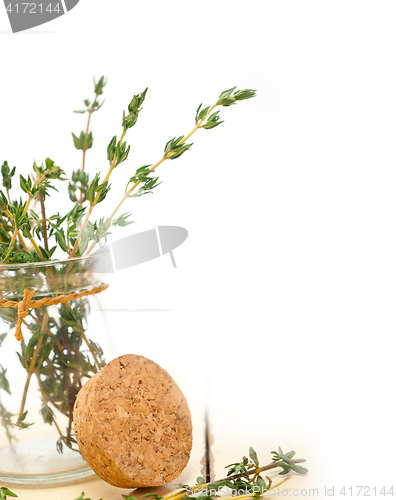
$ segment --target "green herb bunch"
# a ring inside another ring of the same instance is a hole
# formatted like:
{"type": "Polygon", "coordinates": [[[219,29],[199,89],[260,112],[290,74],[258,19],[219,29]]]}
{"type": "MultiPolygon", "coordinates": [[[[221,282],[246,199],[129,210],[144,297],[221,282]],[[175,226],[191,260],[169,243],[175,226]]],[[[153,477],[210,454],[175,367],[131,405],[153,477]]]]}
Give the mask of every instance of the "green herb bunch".
{"type": "MultiPolygon", "coordinates": [[[[103,105],[102,95],[107,82],[102,76],[94,85],[94,98],[84,100],[85,109],[76,111],[87,116],[86,128],[79,134],[72,134],[74,147],[82,153],[82,165],[68,175],[48,157],[41,165],[34,162],[32,172],[27,176],[19,175],[19,186],[23,193],[23,197],[12,197],[17,169],[4,162],[1,167],[2,185],[0,192],[0,298],[22,297],[24,288],[29,288],[27,268],[20,264],[37,263],[35,273],[47,290],[44,295],[37,291],[34,299],[40,299],[51,290],[51,294],[69,293],[86,288],[91,284],[90,274],[76,257],[88,256],[98,243],[107,239],[112,227],[131,225],[129,213],[119,214],[119,210],[126,200],[151,193],[161,184],[155,170],[165,161],[178,159],[191,148],[190,137],[199,129],[210,130],[222,124],[217,107],[227,107],[255,96],[255,90],[238,90],[234,87],[222,93],[213,105],[204,107],[200,104],[195,114],[195,125],[189,133],[173,137],[165,145],[163,154],[157,162],[139,167],[131,174],[127,172],[131,148],[125,137],[137,123],[147,95],[147,89],[133,97],[122,115],[120,136],[112,136],[107,148],[107,174],[96,173],[92,176],[86,170],[87,152],[93,147],[94,139],[91,129],[92,115],[100,110],[103,105]],[[125,170],[126,186],[125,191],[109,216],[93,220],[92,215],[96,206],[105,201],[111,188],[110,177],[119,166],[125,170]],[[70,205],[64,212],[49,213],[46,205],[52,193],[57,192],[66,181],[70,205]],[[63,253],[64,259],[55,266],[51,265],[58,250],[63,253]]],[[[58,451],[62,452],[64,445],[72,449],[77,449],[72,429],[72,412],[75,399],[84,379],[93,376],[105,363],[101,347],[86,336],[89,311],[89,303],[87,297],[54,306],[31,309],[22,323],[29,339],[21,341],[18,356],[26,375],[19,412],[13,413],[7,410],[0,399],[0,419],[10,441],[15,438],[15,426],[22,430],[31,426],[25,406],[31,380],[36,377],[42,399],[41,413],[44,422],[55,426],[59,434],[58,451]],[[67,427],[61,430],[56,414],[67,416],[67,427]]],[[[14,329],[17,321],[17,310],[0,307],[0,314],[9,330],[0,334],[0,348],[8,333],[14,329]]],[[[6,368],[0,365],[0,392],[11,394],[11,387],[6,368]]]]}

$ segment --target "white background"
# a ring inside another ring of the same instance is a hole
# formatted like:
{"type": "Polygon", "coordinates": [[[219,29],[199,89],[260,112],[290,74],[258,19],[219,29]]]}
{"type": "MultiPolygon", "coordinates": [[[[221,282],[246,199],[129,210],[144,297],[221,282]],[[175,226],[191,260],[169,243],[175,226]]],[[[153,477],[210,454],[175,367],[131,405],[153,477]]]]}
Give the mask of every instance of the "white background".
{"type": "MultiPolygon", "coordinates": [[[[11,34],[5,9],[0,8],[0,157],[27,174],[34,158],[40,163],[47,155],[68,172],[80,165],[81,157],[72,145],[71,130],[78,135],[85,126],[85,117],[73,113],[92,92],[92,76],[108,75],[105,106],[92,118],[94,147],[87,156],[87,171],[107,170],[106,147],[113,134],[120,134],[122,112],[134,94],[150,88],[137,126],[128,135],[134,153],[115,173],[106,211],[112,210],[135,168],[158,160],[168,139],[191,130],[198,103],[211,104],[222,91],[233,86],[258,89],[257,98],[220,111],[225,123],[213,130],[196,132],[192,149],[177,161],[164,163],[158,170],[163,183],[153,195],[131,201],[128,207],[136,223],[121,234],[137,232],[159,225],[181,225],[190,231],[186,243],[175,251],[178,270],[173,269],[167,256],[111,278],[113,291],[104,299],[130,309],[171,309],[157,312],[108,313],[108,318],[117,332],[117,354],[132,352],[146,355],[169,369],[177,365],[186,378],[209,375],[213,412],[221,416],[222,432],[232,440],[237,436],[267,453],[285,439],[293,447],[305,449],[311,471],[322,471],[318,484],[389,486],[394,485],[395,413],[394,407],[395,297],[395,182],[396,92],[394,2],[340,1],[178,1],[82,0],[73,11],[53,22],[21,34],[11,34]]],[[[56,210],[66,210],[67,196],[56,197],[56,210]]]]}

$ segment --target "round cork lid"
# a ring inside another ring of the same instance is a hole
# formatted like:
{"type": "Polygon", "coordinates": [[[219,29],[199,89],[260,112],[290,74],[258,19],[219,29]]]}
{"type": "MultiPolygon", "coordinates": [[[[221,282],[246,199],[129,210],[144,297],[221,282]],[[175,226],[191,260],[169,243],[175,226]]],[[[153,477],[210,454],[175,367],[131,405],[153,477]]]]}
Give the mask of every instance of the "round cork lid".
{"type": "Polygon", "coordinates": [[[84,384],[77,397],[74,409],[74,427],[77,441],[83,457],[97,475],[112,485],[123,488],[151,486],[159,486],[171,481],[179,476],[187,464],[192,446],[192,426],[191,417],[187,403],[180,389],[170,375],[156,363],[142,356],[129,354],[114,359],[84,384]]]}

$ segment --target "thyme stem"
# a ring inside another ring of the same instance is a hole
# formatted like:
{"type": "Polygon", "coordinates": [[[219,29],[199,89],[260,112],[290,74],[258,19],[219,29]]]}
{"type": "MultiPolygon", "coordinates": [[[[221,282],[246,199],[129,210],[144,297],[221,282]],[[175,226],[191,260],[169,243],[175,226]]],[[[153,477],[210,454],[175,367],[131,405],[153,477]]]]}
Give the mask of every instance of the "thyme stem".
{"type": "Polygon", "coordinates": [[[21,244],[24,249],[24,250],[28,251],[28,249],[26,243],[24,241],[22,236],[18,230],[18,237],[21,244]]]}
{"type": "Polygon", "coordinates": [[[29,239],[33,246],[39,256],[39,258],[43,261],[44,261],[44,257],[43,257],[42,253],[36,243],[32,237],[29,237],[29,239]]]}
{"type": "MultiPolygon", "coordinates": [[[[29,193],[29,196],[24,208],[22,215],[26,214],[31,202],[33,198],[33,197],[32,193],[29,193]]],[[[19,232],[18,228],[15,228],[15,230],[9,245],[9,249],[12,248],[15,242],[17,236],[19,232]]],[[[35,187],[45,179],[45,176],[41,176],[36,179],[36,180],[33,186],[33,188],[35,187]]]]}
{"type": "Polygon", "coordinates": [[[48,314],[45,314],[42,325],[41,330],[41,335],[37,343],[37,345],[32,357],[32,359],[29,367],[26,381],[23,394],[17,423],[20,422],[20,419],[24,412],[28,390],[30,383],[31,378],[34,372],[35,365],[38,355],[40,349],[42,344],[44,335],[43,335],[49,319],[48,314]]]}
{"type": "MultiPolygon", "coordinates": [[[[56,344],[58,348],[60,353],[63,353],[63,348],[59,341],[52,333],[47,326],[45,329],[45,333],[46,333],[53,339],[56,344]]],[[[37,324],[41,324],[41,322],[33,315],[31,311],[29,311],[29,316],[33,318],[33,319],[37,324]]],[[[32,332],[31,326],[27,324],[25,320],[23,320],[23,322],[30,330],[32,332]]],[[[40,312],[44,315],[46,315],[45,314],[41,307],[39,307],[40,312]]]]}
{"type": "MultiPolygon", "coordinates": [[[[96,90],[94,100],[91,106],[89,107],[88,112],[88,116],[87,125],[85,133],[86,137],[87,136],[89,132],[90,123],[91,121],[91,117],[95,110],[95,104],[97,99],[100,94],[96,90]]],[[[87,147],[86,144],[83,150],[82,171],[85,171],[85,163],[87,147]]],[[[81,190],[80,201],[80,205],[82,202],[82,192],[81,190]]]]}
{"type": "MultiPolygon", "coordinates": [[[[91,118],[93,111],[94,111],[92,107],[90,107],[90,109],[88,111],[88,117],[86,130],[85,134],[87,135],[89,131],[89,129],[91,118]]],[[[85,163],[87,147],[86,144],[83,148],[82,170],[83,171],[85,171],[85,163]]],[[[80,205],[82,201],[82,193],[81,191],[80,198],[80,205]]]]}
{"type": "MultiPolygon", "coordinates": [[[[36,373],[36,375],[38,382],[41,395],[42,395],[43,403],[48,406],[49,403],[48,402],[46,398],[44,390],[38,373],[36,373]]],[[[59,434],[62,439],[64,438],[64,436],[58,424],[57,423],[55,418],[54,417],[53,422],[59,434]]]]}
{"type": "MultiPolygon", "coordinates": [[[[74,246],[72,251],[70,255],[70,259],[71,258],[75,257],[77,250],[82,238],[85,229],[87,225],[92,212],[100,197],[101,189],[96,195],[93,202],[91,203],[85,218],[81,227],[74,246]]],[[[109,180],[110,176],[113,171],[115,167],[115,157],[111,162],[107,173],[103,181],[103,184],[109,180]]],[[[124,138],[127,130],[124,130],[119,141],[120,144],[122,144],[124,138]]]]}
{"type": "Polygon", "coordinates": [[[45,206],[43,193],[41,192],[39,195],[40,204],[41,206],[42,220],[43,232],[44,244],[45,250],[49,253],[48,239],[47,235],[46,218],[45,206]]]}
{"type": "Polygon", "coordinates": [[[101,367],[96,355],[91,346],[85,333],[86,332],[82,333],[82,337],[84,340],[95,362],[99,372],[101,369],[101,367]]]}
{"type": "MultiPolygon", "coordinates": [[[[254,474],[273,469],[278,467],[281,461],[277,461],[272,463],[265,466],[260,467],[256,469],[250,470],[248,472],[249,475],[254,474]]],[[[229,476],[228,476],[220,480],[225,480],[236,479],[242,477],[246,475],[245,473],[238,473],[240,474],[236,474],[229,476]]],[[[294,464],[297,464],[306,462],[306,460],[304,459],[293,459],[289,461],[294,464]]]]}
{"type": "MultiPolygon", "coordinates": [[[[255,497],[256,495],[255,493],[251,493],[249,494],[241,495],[237,495],[230,497],[223,497],[224,500],[232,500],[236,498],[236,499],[240,500],[242,499],[255,497]]],[[[272,485],[266,492],[267,494],[267,492],[275,489],[282,485],[291,479],[289,476],[278,483],[274,485],[272,485]]]]}
{"type": "MultiPolygon", "coordinates": [[[[18,229],[18,237],[20,241],[21,244],[26,251],[28,251],[27,245],[25,243],[23,239],[21,234],[20,233],[18,229]]],[[[9,217],[10,221],[12,222],[13,217],[11,213],[7,210],[4,211],[4,212],[7,217],[9,217]]],[[[6,231],[4,227],[2,226],[3,228],[7,233],[8,235],[8,231],[6,231]]]]}

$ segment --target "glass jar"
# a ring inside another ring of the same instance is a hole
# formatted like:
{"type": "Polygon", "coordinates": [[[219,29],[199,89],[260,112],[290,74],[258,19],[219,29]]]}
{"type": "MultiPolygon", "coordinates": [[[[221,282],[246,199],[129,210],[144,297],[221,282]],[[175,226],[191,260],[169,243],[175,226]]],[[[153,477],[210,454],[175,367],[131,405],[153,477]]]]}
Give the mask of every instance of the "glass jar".
{"type": "MultiPolygon", "coordinates": [[[[17,341],[14,334],[18,318],[18,309],[0,306],[0,481],[21,484],[41,484],[73,480],[93,474],[79,452],[73,429],[73,408],[76,397],[84,382],[93,375],[111,359],[112,350],[106,321],[98,301],[103,300],[103,294],[80,297],[60,304],[31,308],[22,323],[23,341],[17,341]]],[[[91,259],[87,257],[68,260],[37,263],[0,265],[0,298],[18,302],[23,298],[25,288],[36,291],[32,300],[90,290],[102,284],[102,276],[89,271],[91,259]]]]}

